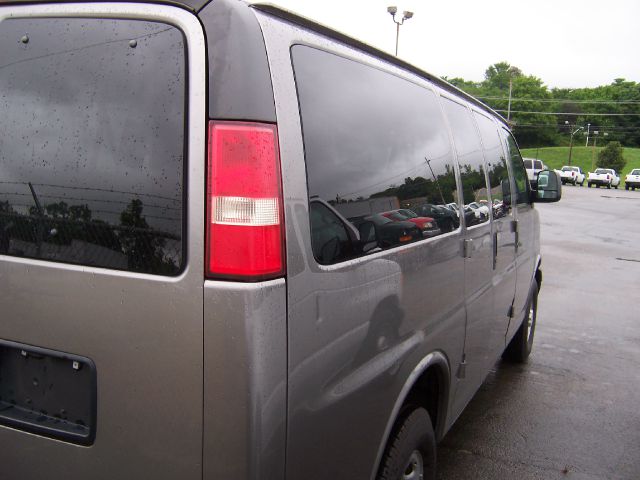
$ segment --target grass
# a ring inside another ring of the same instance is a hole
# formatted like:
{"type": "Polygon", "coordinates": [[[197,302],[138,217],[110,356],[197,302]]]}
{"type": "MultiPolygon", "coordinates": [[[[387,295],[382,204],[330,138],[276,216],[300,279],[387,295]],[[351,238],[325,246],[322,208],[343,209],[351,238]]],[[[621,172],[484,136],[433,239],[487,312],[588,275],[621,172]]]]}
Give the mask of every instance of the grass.
{"type": "MultiPolygon", "coordinates": [[[[569,147],[542,147],[540,148],[529,148],[521,150],[522,156],[530,158],[540,158],[550,169],[559,169],[563,166],[568,164],[569,147]]],[[[602,147],[597,147],[593,157],[593,147],[573,146],[571,165],[579,166],[586,175],[588,171],[593,171],[592,162],[597,163],[597,156],[602,147]]],[[[625,175],[635,168],[640,168],[640,148],[624,148],[623,155],[627,162],[622,172],[618,172],[621,179],[621,186],[624,182],[625,175]]]]}
{"type": "MultiPolygon", "coordinates": [[[[549,167],[553,169],[559,169],[563,166],[568,164],[569,147],[542,147],[540,148],[529,148],[521,150],[522,156],[530,158],[540,158],[549,167]]],[[[584,172],[593,171],[592,166],[593,147],[574,146],[572,153],[572,165],[580,166],[584,172]]],[[[640,168],[640,148],[624,148],[623,155],[627,162],[623,171],[618,173],[626,174],[634,168],[640,168]]],[[[595,156],[595,162],[597,162],[597,156],[601,148],[597,146],[595,156]]]]}

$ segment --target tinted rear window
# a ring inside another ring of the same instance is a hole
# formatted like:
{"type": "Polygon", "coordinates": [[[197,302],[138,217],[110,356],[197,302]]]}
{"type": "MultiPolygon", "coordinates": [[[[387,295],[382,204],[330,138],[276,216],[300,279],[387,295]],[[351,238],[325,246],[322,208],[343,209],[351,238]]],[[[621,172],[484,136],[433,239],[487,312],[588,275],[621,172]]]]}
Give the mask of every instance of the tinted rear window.
{"type": "Polygon", "coordinates": [[[526,169],[532,169],[532,161],[527,159],[524,159],[524,164],[526,169]]]}
{"type": "Polygon", "coordinates": [[[174,275],[181,270],[183,263],[183,181],[185,102],[185,58],[183,37],[180,31],[169,25],[146,21],[91,19],[11,19],[0,23],[0,232],[0,253],[4,254],[147,273],[174,275]]]}

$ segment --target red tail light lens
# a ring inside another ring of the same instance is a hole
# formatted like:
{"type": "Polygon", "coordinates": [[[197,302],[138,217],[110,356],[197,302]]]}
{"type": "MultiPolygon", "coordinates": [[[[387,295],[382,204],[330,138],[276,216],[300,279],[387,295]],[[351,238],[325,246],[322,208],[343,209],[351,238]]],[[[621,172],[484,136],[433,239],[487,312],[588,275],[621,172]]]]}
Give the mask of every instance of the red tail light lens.
{"type": "Polygon", "coordinates": [[[207,230],[206,249],[206,276],[210,278],[225,278],[249,281],[255,281],[278,277],[284,275],[284,244],[283,211],[279,154],[277,140],[277,130],[275,125],[256,123],[210,121],[208,134],[207,230]]]}

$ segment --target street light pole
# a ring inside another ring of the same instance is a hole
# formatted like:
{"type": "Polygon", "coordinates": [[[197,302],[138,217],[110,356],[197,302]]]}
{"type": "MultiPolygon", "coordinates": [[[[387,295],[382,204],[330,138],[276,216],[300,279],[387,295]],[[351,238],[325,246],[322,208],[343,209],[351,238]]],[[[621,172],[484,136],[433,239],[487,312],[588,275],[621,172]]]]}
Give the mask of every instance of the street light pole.
{"type": "Polygon", "coordinates": [[[587,129],[587,135],[585,147],[588,147],[589,139],[590,124],[589,122],[587,129]]]}
{"type": "Polygon", "coordinates": [[[391,15],[393,20],[396,25],[396,39],[395,52],[395,56],[398,56],[398,48],[399,40],[400,26],[403,25],[404,21],[409,19],[413,17],[413,12],[408,11],[404,11],[402,19],[400,21],[396,20],[397,6],[389,6],[386,11],[391,15]]]}
{"type": "Polygon", "coordinates": [[[584,128],[585,127],[581,126],[571,133],[570,138],[570,147],[568,163],[569,167],[571,165],[572,155],[573,139],[575,134],[581,130],[584,130],[584,128]]]}

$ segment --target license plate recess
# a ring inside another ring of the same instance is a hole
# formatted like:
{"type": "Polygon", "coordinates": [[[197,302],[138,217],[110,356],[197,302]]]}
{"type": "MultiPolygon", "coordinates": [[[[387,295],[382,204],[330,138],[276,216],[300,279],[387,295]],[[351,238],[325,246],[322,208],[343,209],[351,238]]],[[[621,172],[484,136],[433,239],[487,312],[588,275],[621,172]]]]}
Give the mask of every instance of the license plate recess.
{"type": "Polygon", "coordinates": [[[96,427],[96,370],[93,361],[85,357],[14,342],[0,340],[0,424],[13,428],[81,445],[90,445],[94,442],[96,427]]]}

